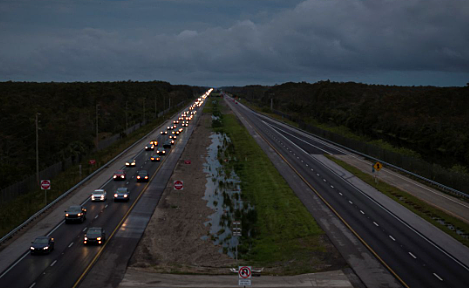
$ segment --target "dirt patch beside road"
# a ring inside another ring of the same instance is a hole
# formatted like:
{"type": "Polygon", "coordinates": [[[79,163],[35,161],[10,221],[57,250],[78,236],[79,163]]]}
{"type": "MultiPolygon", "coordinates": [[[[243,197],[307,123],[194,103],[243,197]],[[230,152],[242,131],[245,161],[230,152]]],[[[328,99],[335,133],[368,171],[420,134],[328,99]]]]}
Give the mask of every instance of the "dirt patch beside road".
{"type": "Polygon", "coordinates": [[[224,254],[220,253],[221,246],[216,246],[209,240],[202,240],[201,237],[208,235],[210,228],[203,224],[208,220],[208,216],[215,212],[207,206],[207,201],[202,199],[205,193],[206,175],[203,171],[203,164],[207,155],[207,148],[211,143],[211,115],[203,114],[178,163],[171,178],[170,183],[181,179],[184,183],[184,189],[180,191],[173,190],[172,185],[168,185],[156,210],[146,229],[145,233],[130,262],[131,266],[145,268],[154,272],[169,273],[192,273],[221,274],[229,272],[227,268],[235,264],[235,260],[224,254]],[[185,164],[185,160],[190,160],[192,164],[185,164]]]}

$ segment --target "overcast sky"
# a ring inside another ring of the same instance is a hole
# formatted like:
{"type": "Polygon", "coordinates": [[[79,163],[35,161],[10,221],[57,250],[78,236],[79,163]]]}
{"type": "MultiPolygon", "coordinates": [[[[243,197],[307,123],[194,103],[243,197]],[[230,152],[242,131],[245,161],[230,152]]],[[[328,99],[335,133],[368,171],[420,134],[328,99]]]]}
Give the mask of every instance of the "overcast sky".
{"type": "Polygon", "coordinates": [[[78,81],[161,80],[179,84],[215,86],[260,84],[267,85],[304,81],[313,83],[320,80],[351,81],[376,84],[409,85],[464,86],[469,82],[469,0],[217,0],[0,0],[0,81],[78,81]]]}

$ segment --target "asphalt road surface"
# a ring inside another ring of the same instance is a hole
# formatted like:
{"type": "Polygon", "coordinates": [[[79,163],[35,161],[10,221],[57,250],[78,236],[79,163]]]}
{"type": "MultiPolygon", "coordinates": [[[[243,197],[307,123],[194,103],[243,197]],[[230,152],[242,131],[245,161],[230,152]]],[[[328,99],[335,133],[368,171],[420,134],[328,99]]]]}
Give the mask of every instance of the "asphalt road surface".
{"type": "MultiPolygon", "coordinates": [[[[321,154],[342,154],[341,150],[327,145],[322,141],[299,132],[295,129],[279,123],[258,114],[240,104],[231,98],[227,98],[232,108],[237,110],[257,132],[284,160],[311,189],[324,201],[355,235],[396,278],[406,287],[468,287],[469,279],[469,268],[436,244],[429,238],[424,236],[399,217],[388,210],[366,194],[351,185],[333,171],[311,156],[321,154]]],[[[306,197],[314,195],[302,195],[306,197]]]]}
{"type": "MultiPolygon", "coordinates": [[[[65,223],[63,217],[57,220],[57,225],[47,234],[56,239],[54,252],[44,255],[31,255],[28,250],[8,268],[0,273],[0,287],[73,287],[82,276],[87,272],[91,265],[101,255],[105,245],[98,246],[84,245],[83,240],[84,235],[89,227],[102,227],[106,230],[107,244],[129,214],[139,199],[145,192],[151,182],[137,182],[135,178],[138,170],[147,170],[151,181],[156,172],[164,166],[165,160],[170,155],[162,156],[160,162],[152,162],[149,157],[157,151],[145,151],[143,145],[141,151],[131,157],[136,160],[136,167],[126,167],[124,162],[121,168],[127,172],[126,180],[115,180],[111,178],[100,187],[95,187],[95,189],[101,188],[107,190],[107,201],[101,202],[91,202],[89,198],[82,203],[75,203],[84,205],[87,210],[85,223],[65,223]],[[119,187],[127,187],[131,192],[129,202],[113,202],[114,191],[119,187]]],[[[173,130],[168,130],[168,135],[158,135],[157,139],[149,139],[159,141],[158,147],[161,147],[173,130]]],[[[161,129],[167,131],[166,126],[173,125],[172,121],[177,119],[180,115],[178,114],[161,129]]],[[[175,145],[177,146],[188,127],[183,127],[184,132],[178,138],[175,145]]],[[[179,122],[177,129],[183,126],[179,122]]],[[[119,250],[114,252],[119,255],[119,250]]],[[[162,185],[166,186],[166,182],[162,185]]]]}

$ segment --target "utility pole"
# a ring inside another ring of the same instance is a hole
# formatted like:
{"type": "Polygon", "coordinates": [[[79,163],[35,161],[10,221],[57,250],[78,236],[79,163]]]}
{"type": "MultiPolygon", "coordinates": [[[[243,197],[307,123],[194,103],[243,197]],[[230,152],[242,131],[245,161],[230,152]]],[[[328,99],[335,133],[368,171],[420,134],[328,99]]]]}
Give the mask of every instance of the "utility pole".
{"type": "Polygon", "coordinates": [[[143,98],[143,126],[145,123],[145,98],[143,98]]]}
{"type": "Polygon", "coordinates": [[[98,151],[99,138],[98,134],[99,134],[98,118],[98,114],[99,104],[96,104],[96,151],[98,151]]]}
{"type": "Polygon", "coordinates": [[[126,101],[125,115],[126,119],[126,128],[125,132],[127,135],[128,131],[128,101],[126,101]]]}
{"type": "Polygon", "coordinates": [[[157,97],[155,94],[155,104],[154,102],[155,106],[155,120],[158,116],[157,115],[157,97]]]}
{"type": "Polygon", "coordinates": [[[36,129],[36,179],[39,186],[40,181],[39,178],[39,155],[38,138],[38,132],[39,128],[38,125],[39,121],[38,120],[38,116],[42,114],[39,113],[36,113],[35,121],[36,129]]]}

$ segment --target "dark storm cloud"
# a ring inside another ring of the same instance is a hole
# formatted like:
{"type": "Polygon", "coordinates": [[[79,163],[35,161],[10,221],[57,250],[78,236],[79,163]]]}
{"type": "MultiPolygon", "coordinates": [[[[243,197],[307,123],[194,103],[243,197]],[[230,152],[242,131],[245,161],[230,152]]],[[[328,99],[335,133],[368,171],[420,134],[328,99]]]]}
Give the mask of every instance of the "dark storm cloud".
{"type": "MultiPolygon", "coordinates": [[[[162,31],[160,26],[167,22],[129,15],[127,27],[122,27],[114,16],[105,15],[106,22],[101,25],[95,16],[89,16],[95,27],[74,23],[49,29],[31,29],[34,33],[21,30],[19,34],[1,30],[0,79],[53,81],[145,80],[160,79],[177,83],[221,85],[225,84],[278,83],[286,81],[313,81],[328,78],[335,80],[404,84],[465,85],[469,75],[469,6],[467,0],[405,0],[382,1],[366,0],[317,0],[305,1],[289,8],[280,5],[278,1],[258,1],[279,5],[274,9],[252,8],[252,13],[240,12],[252,2],[240,1],[237,5],[223,6],[220,2],[199,0],[189,6],[198,19],[178,19],[178,15],[173,15],[174,28],[162,31]],[[234,6],[240,11],[232,15],[224,10],[234,6]],[[215,16],[212,11],[225,11],[224,17],[215,16]],[[416,82],[406,83],[410,77],[416,82]]],[[[144,7],[135,7],[135,3],[148,4],[148,1],[122,1],[122,5],[141,11],[144,7]]],[[[76,9],[66,5],[57,9],[58,19],[76,9]]],[[[163,5],[189,5],[187,1],[168,1],[163,5]]],[[[12,21],[5,21],[0,27],[8,27],[14,31],[12,21]]]]}

